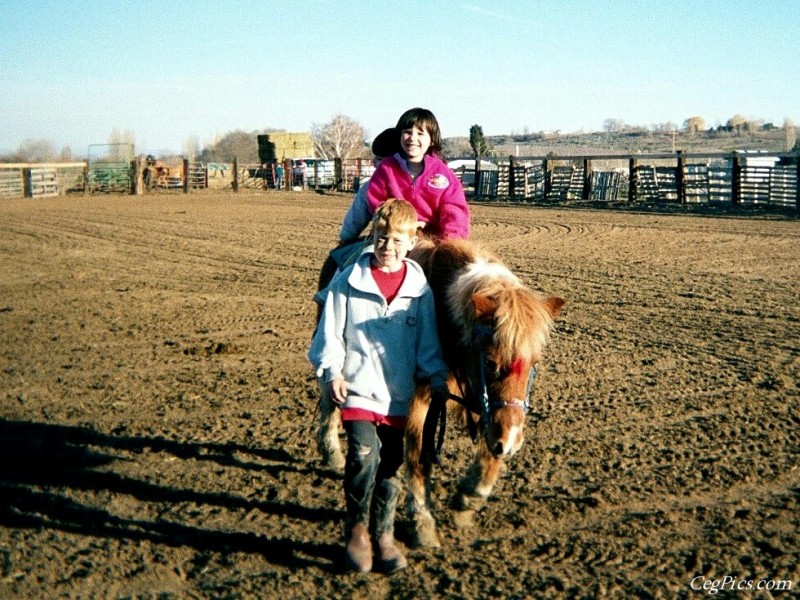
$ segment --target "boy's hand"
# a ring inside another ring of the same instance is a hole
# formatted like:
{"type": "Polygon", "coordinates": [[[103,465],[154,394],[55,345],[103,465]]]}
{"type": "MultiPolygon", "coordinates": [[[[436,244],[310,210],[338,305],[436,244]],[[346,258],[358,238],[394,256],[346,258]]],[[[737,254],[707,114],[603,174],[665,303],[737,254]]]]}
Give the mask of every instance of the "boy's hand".
{"type": "Polygon", "coordinates": [[[431,388],[431,400],[436,403],[437,402],[443,404],[446,402],[449,397],[449,389],[445,386],[440,387],[436,386],[431,388]]]}
{"type": "Polygon", "coordinates": [[[328,385],[330,395],[332,400],[337,404],[344,404],[347,394],[347,387],[344,378],[335,378],[330,381],[328,385]]]}

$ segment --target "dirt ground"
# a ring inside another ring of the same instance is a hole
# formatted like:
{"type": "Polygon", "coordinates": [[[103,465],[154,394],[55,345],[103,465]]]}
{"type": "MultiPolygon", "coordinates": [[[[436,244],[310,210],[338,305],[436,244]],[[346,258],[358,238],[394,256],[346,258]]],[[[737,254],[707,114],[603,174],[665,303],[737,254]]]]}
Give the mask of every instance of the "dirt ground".
{"type": "MultiPolygon", "coordinates": [[[[493,249],[534,289],[567,299],[537,381],[526,441],[470,530],[457,528],[447,502],[472,453],[468,436],[451,427],[434,483],[443,548],[408,550],[410,566],[393,576],[341,573],[343,501],[340,476],[320,466],[313,441],[316,387],[305,355],[312,329],[316,275],[350,198],[309,193],[252,192],[132,197],[109,196],[0,201],[0,598],[452,598],[601,597],[682,598],[709,595],[714,585],[772,588],[734,593],[735,597],[786,597],[800,590],[800,222],[793,214],[646,212],[618,209],[473,205],[473,237],[493,249]]],[[[401,516],[397,536],[407,541],[401,516]]]]}

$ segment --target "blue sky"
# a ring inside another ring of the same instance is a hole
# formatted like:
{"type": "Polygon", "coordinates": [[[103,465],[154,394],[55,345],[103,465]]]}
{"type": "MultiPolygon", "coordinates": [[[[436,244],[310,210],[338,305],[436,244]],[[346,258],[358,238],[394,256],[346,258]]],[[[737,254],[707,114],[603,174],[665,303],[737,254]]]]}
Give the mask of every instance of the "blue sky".
{"type": "Polygon", "coordinates": [[[609,117],[642,127],[671,121],[679,125],[697,114],[711,127],[737,114],[781,125],[787,116],[800,125],[800,67],[797,32],[800,4],[797,0],[606,1],[438,0],[303,1],[285,2],[234,0],[141,1],[115,0],[79,1],[0,1],[0,152],[14,150],[27,139],[47,139],[58,149],[69,145],[75,155],[84,155],[89,144],[106,142],[112,130],[133,132],[138,152],[181,151],[190,136],[199,139],[201,146],[234,129],[249,131],[269,127],[303,132],[341,112],[364,124],[370,137],[393,125],[401,113],[412,106],[425,106],[435,112],[445,136],[468,135],[470,124],[480,124],[487,135],[539,130],[598,131],[609,117]]]}

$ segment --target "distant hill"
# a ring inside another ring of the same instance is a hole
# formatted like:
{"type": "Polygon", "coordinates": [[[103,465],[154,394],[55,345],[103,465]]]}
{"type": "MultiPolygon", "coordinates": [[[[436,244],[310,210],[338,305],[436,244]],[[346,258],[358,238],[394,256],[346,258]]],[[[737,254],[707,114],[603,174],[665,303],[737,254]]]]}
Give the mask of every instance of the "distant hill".
{"type": "MultiPolygon", "coordinates": [[[[720,131],[691,134],[684,132],[671,133],[635,132],[599,132],[566,134],[548,133],[490,136],[485,137],[495,150],[495,156],[504,157],[511,155],[521,157],[532,156],[545,156],[551,153],[558,156],[652,153],[667,153],[679,150],[689,153],[716,152],[730,152],[743,150],[777,152],[786,152],[786,136],[782,127],[770,130],[739,133],[720,131]]],[[[472,154],[467,137],[452,137],[445,140],[445,152],[448,157],[467,156],[472,154]]]]}

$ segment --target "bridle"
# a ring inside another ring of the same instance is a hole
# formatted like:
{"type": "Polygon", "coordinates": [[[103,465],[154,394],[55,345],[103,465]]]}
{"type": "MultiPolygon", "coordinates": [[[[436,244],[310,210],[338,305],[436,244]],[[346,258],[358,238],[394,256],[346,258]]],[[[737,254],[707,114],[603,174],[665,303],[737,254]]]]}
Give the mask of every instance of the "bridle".
{"type": "Polygon", "coordinates": [[[432,462],[438,464],[446,426],[446,417],[445,400],[450,399],[459,403],[468,411],[467,422],[469,433],[473,443],[477,443],[479,430],[470,413],[478,414],[484,436],[488,435],[491,416],[495,411],[504,408],[518,408],[526,415],[530,410],[530,397],[534,381],[538,371],[538,364],[533,364],[529,372],[524,399],[504,400],[490,397],[489,390],[495,379],[496,364],[487,357],[486,349],[494,336],[494,328],[482,323],[476,323],[471,333],[471,346],[479,348],[476,356],[478,377],[473,382],[461,367],[453,372],[461,395],[451,394],[436,407],[432,399],[423,430],[423,454],[430,453],[432,462]],[[438,436],[434,436],[438,420],[438,436]]]}
{"type": "Polygon", "coordinates": [[[489,395],[489,388],[495,377],[496,369],[495,363],[487,358],[486,353],[487,341],[493,340],[494,330],[487,325],[479,323],[474,326],[471,336],[473,346],[477,345],[479,349],[478,356],[478,374],[477,385],[473,387],[467,378],[466,383],[468,392],[473,398],[478,396],[480,404],[480,412],[484,434],[488,431],[489,420],[493,412],[501,408],[509,407],[522,409],[524,416],[530,411],[530,396],[534,381],[538,371],[538,364],[533,364],[529,372],[524,399],[504,400],[497,398],[491,399],[489,395]],[[487,370],[490,374],[487,379],[487,370]]]}

